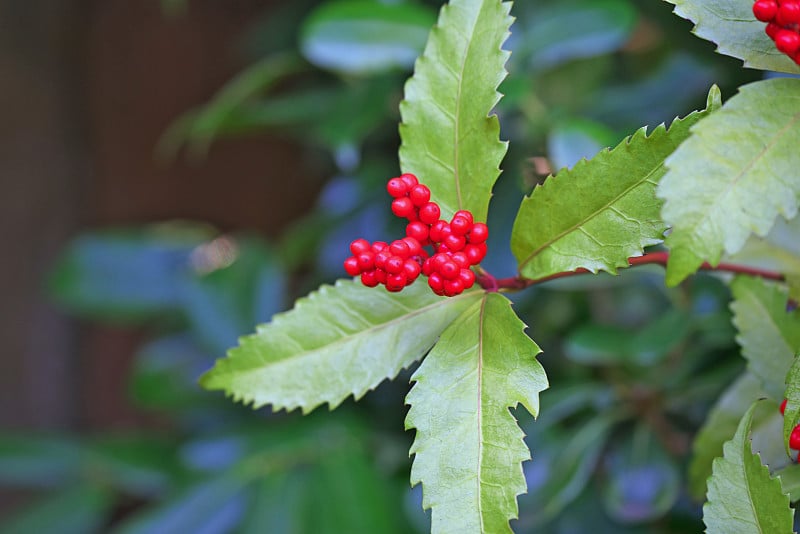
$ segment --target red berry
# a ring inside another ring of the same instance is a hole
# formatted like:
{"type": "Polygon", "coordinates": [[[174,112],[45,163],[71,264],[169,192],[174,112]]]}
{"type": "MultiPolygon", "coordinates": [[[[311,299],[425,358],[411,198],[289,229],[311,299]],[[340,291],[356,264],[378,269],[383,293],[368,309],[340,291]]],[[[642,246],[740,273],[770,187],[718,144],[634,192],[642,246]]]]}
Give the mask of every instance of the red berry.
{"type": "Polygon", "coordinates": [[[439,206],[435,203],[429,202],[422,206],[419,210],[419,219],[424,223],[431,225],[435,223],[439,219],[441,212],[439,206]]]}
{"type": "Polygon", "coordinates": [[[374,263],[376,268],[383,269],[385,268],[386,261],[393,255],[390,250],[384,249],[375,255],[374,263]]]}
{"type": "Polygon", "coordinates": [[[428,281],[429,287],[435,291],[433,292],[439,292],[443,290],[444,284],[444,280],[441,274],[434,272],[428,277],[428,281]]]}
{"type": "Polygon", "coordinates": [[[455,296],[463,292],[464,288],[462,281],[457,278],[453,280],[445,280],[443,285],[445,295],[450,296],[455,296]]]}
{"type": "Polygon", "coordinates": [[[388,244],[385,242],[379,241],[375,241],[371,246],[371,250],[376,253],[377,253],[387,248],[388,248],[388,244]]]}
{"type": "Polygon", "coordinates": [[[464,236],[460,235],[453,234],[448,235],[444,238],[443,243],[449,250],[453,252],[457,252],[462,250],[466,244],[466,240],[464,236]]]}
{"type": "Polygon", "coordinates": [[[432,269],[437,272],[440,272],[442,265],[450,260],[449,259],[448,254],[440,253],[436,253],[431,260],[432,269]]]}
{"type": "Polygon", "coordinates": [[[478,265],[482,261],[486,254],[487,248],[485,242],[477,245],[471,244],[464,246],[464,252],[469,260],[471,265],[478,265]]]}
{"type": "Polygon", "coordinates": [[[782,0],[777,10],[775,17],[775,22],[780,25],[785,27],[794,24],[800,23],[800,2],[786,0],[782,0]]]}
{"type": "Polygon", "coordinates": [[[467,269],[461,269],[458,279],[461,280],[464,289],[469,289],[474,285],[475,279],[475,275],[471,270],[467,269]]]}
{"type": "Polygon", "coordinates": [[[454,217],[462,217],[468,220],[468,221],[471,225],[474,221],[472,213],[468,210],[458,210],[454,215],[454,217]]]}
{"type": "Polygon", "coordinates": [[[452,280],[457,278],[461,268],[452,261],[448,260],[443,262],[438,271],[444,279],[448,280],[452,280]]]}
{"type": "Polygon", "coordinates": [[[792,56],[797,52],[800,47],[800,34],[794,32],[790,30],[780,29],[775,36],[775,44],[778,49],[788,55],[792,56]]]}
{"type": "Polygon", "coordinates": [[[415,239],[421,243],[424,243],[429,237],[429,227],[424,223],[420,221],[415,221],[409,223],[406,228],[406,235],[415,239]]]}
{"type": "Polygon", "coordinates": [[[358,264],[358,260],[354,257],[351,256],[344,261],[344,268],[348,275],[355,276],[361,273],[361,270],[358,264]]]}
{"type": "Polygon", "coordinates": [[[473,244],[477,244],[485,242],[488,238],[488,226],[483,223],[475,223],[472,227],[469,233],[469,242],[473,244]]]}
{"type": "Polygon", "coordinates": [[[399,198],[405,196],[408,192],[410,188],[400,177],[390,179],[387,184],[387,191],[391,196],[395,198],[399,198]]]}
{"type": "Polygon", "coordinates": [[[386,260],[384,270],[389,274],[394,275],[399,274],[403,270],[403,266],[405,262],[405,259],[398,256],[392,256],[386,260]]]}
{"type": "Polygon", "coordinates": [[[434,271],[433,264],[433,260],[432,258],[428,258],[423,262],[422,267],[422,273],[426,276],[430,276],[434,271]]]}
{"type": "Polygon", "coordinates": [[[435,243],[440,243],[443,238],[442,232],[443,228],[447,226],[447,221],[439,220],[432,224],[430,228],[429,236],[431,241],[435,243]]]}
{"type": "Polygon", "coordinates": [[[800,448],[800,425],[796,425],[793,429],[789,439],[789,447],[796,450],[800,448]]]}
{"type": "Polygon", "coordinates": [[[765,32],[770,38],[774,40],[777,33],[779,31],[782,29],[777,23],[771,22],[765,27],[765,32]]]}
{"type": "Polygon", "coordinates": [[[369,271],[361,273],[361,280],[362,284],[368,287],[376,287],[379,283],[377,279],[377,275],[376,271],[369,271]]]}
{"type": "Polygon", "coordinates": [[[403,272],[396,274],[387,274],[385,283],[387,290],[391,292],[397,292],[403,289],[407,284],[407,278],[403,272]]]}
{"type": "Polygon", "coordinates": [[[407,186],[409,190],[420,182],[414,174],[409,173],[405,173],[399,177],[407,186]]]}
{"type": "Polygon", "coordinates": [[[383,269],[375,269],[375,273],[377,282],[381,284],[385,284],[386,280],[387,274],[383,269]]]}
{"type": "Polygon", "coordinates": [[[753,8],[752,8],[755,18],[763,22],[770,22],[775,16],[778,10],[778,4],[773,0],[759,0],[754,3],[753,8]]]}
{"type": "Polygon", "coordinates": [[[463,236],[467,234],[470,230],[472,226],[468,219],[462,216],[454,216],[450,223],[450,226],[452,233],[463,236]]]}
{"type": "Polygon", "coordinates": [[[413,257],[414,256],[419,256],[423,251],[422,246],[416,238],[412,237],[404,237],[401,241],[405,243],[408,247],[409,251],[409,256],[413,257]]]}
{"type": "Polygon", "coordinates": [[[407,260],[404,264],[403,271],[409,281],[410,282],[414,281],[419,275],[421,271],[421,267],[416,261],[412,260],[407,260]]]}
{"type": "Polygon", "coordinates": [[[399,217],[407,217],[412,214],[415,210],[414,205],[408,197],[401,197],[397,198],[392,202],[391,209],[394,214],[399,217]]]}
{"type": "Polygon", "coordinates": [[[357,255],[356,258],[359,267],[362,272],[371,270],[375,268],[375,264],[374,262],[375,258],[375,254],[371,252],[365,252],[357,255]]]}
{"type": "Polygon", "coordinates": [[[787,402],[787,399],[783,399],[782,403],[780,405],[779,410],[782,415],[784,414],[787,402]]]}
{"type": "Polygon", "coordinates": [[[409,197],[412,201],[414,205],[420,207],[424,205],[429,201],[431,196],[431,192],[429,188],[422,184],[418,184],[411,188],[409,192],[409,197]]]}
{"type": "Polygon", "coordinates": [[[358,239],[353,241],[350,245],[350,250],[354,256],[371,250],[371,246],[366,239],[358,239]]]}
{"type": "Polygon", "coordinates": [[[461,251],[451,254],[451,260],[459,266],[460,268],[465,269],[471,265],[465,253],[461,251]]]}
{"type": "Polygon", "coordinates": [[[410,249],[407,243],[401,240],[397,240],[392,242],[390,246],[390,250],[392,254],[400,257],[404,259],[408,258],[410,254],[410,249]]]}

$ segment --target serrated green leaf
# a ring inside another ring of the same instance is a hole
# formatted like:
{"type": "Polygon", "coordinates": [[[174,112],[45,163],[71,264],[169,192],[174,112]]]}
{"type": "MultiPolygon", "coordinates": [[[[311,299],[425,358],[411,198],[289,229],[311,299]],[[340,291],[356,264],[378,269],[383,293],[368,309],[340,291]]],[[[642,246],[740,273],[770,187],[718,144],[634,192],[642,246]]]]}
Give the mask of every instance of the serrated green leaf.
{"type": "Polygon", "coordinates": [[[416,428],[416,436],[410,452],[415,455],[411,475],[412,484],[423,483],[423,508],[432,508],[432,532],[487,533],[511,532],[508,521],[518,514],[516,497],[527,489],[521,463],[531,457],[523,438],[523,434],[509,410],[520,403],[534,416],[538,414],[539,402],[538,393],[547,388],[547,380],[543,369],[535,357],[541,350],[524,332],[525,326],[515,315],[507,299],[496,293],[487,293],[479,302],[475,302],[449,327],[412,377],[416,383],[408,395],[407,403],[411,405],[406,421],[406,428],[416,428]]]}
{"type": "Polygon", "coordinates": [[[458,209],[469,209],[477,220],[485,221],[492,188],[500,173],[499,165],[507,150],[507,143],[499,141],[499,121],[495,115],[488,116],[502,96],[496,90],[506,75],[505,65],[510,53],[500,48],[508,37],[512,19],[509,15],[511,3],[497,0],[453,0],[442,8],[437,25],[432,29],[424,52],[416,62],[414,74],[405,85],[405,99],[400,105],[402,120],[400,127],[401,145],[399,153],[402,172],[414,173],[431,188],[433,198],[440,204],[443,218],[448,218],[458,209]]]}
{"type": "Polygon", "coordinates": [[[735,279],[731,286],[734,298],[731,307],[734,314],[733,323],[739,332],[736,339],[742,349],[742,353],[748,364],[748,369],[761,380],[764,390],[774,400],[780,402],[784,391],[786,376],[794,360],[795,355],[800,351],[800,311],[786,312],[787,294],[779,285],[755,278],[740,276],[735,279]]]}
{"type": "Polygon", "coordinates": [[[675,6],[674,12],[679,16],[695,23],[693,33],[718,45],[717,52],[743,60],[746,67],[790,73],[800,73],[800,68],[787,56],[778,51],[775,45],[765,33],[766,24],[755,19],[752,10],[752,2],[746,1],[714,0],[666,0],[675,6]]]}
{"type": "Polygon", "coordinates": [[[776,474],[780,479],[783,492],[789,495],[790,502],[795,502],[800,500],[800,465],[794,463],[777,472],[776,474]]]}
{"type": "Polygon", "coordinates": [[[705,259],[714,266],[719,262],[723,251],[732,254],[741,249],[752,232],[762,237],[769,232],[779,213],[789,220],[797,214],[800,201],[800,182],[797,178],[797,170],[800,166],[800,152],[795,147],[800,134],[800,79],[775,78],[746,85],[716,113],[693,127],[691,137],[666,160],[668,171],[661,181],[657,193],[665,202],[662,212],[664,220],[673,227],[665,242],[671,250],[666,277],[667,285],[675,285],[698,269],[705,259]]]}
{"type": "Polygon", "coordinates": [[[388,293],[384,288],[368,288],[352,281],[339,280],[335,286],[325,286],[297,302],[293,310],[274,316],[272,322],[258,327],[255,334],[242,338],[239,346],[228,352],[228,357],[218,360],[215,367],[201,377],[201,385],[208,389],[223,389],[236,400],[251,403],[256,408],[270,403],[274,410],[301,408],[305,414],[326,401],[332,409],[351,394],[357,399],[385,379],[394,377],[399,371],[421,357],[433,344],[445,327],[471,304],[480,298],[480,292],[474,291],[451,298],[437,297],[425,284],[417,283],[399,293],[388,293]]]}
{"type": "Polygon", "coordinates": [[[712,471],[712,463],[714,458],[722,455],[724,442],[734,435],[739,422],[752,403],[762,396],[761,381],[750,372],[745,372],[732,384],[724,391],[710,411],[703,425],[695,437],[692,447],[692,456],[688,472],[688,490],[695,498],[700,499],[706,492],[706,482],[712,471]]]}
{"type": "Polygon", "coordinates": [[[734,438],[723,445],[724,457],[715,459],[713,463],[713,473],[708,482],[707,502],[703,508],[703,520],[709,533],[729,533],[746,534],[751,532],[760,534],[765,532],[777,534],[792,532],[794,511],[789,506],[789,497],[783,493],[780,481],[776,478],[771,478],[767,466],[763,465],[759,455],[752,452],[749,438],[756,401],[747,411],[739,424],[734,438]]]}
{"type": "Polygon", "coordinates": [[[720,105],[720,91],[714,86],[709,93],[707,109],[674,121],[668,130],[662,123],[648,136],[643,127],[612,150],[604,150],[590,160],[583,160],[570,169],[566,169],[549,178],[522,201],[512,233],[511,248],[519,263],[520,273],[529,278],[541,278],[552,274],[584,268],[594,272],[601,270],[616,273],[618,268],[628,266],[628,257],[642,254],[644,247],[662,242],[666,227],[660,216],[661,202],[655,195],[656,187],[665,171],[663,162],[689,135],[689,128],[720,105]]]}
{"type": "Polygon", "coordinates": [[[800,352],[798,352],[786,376],[786,388],[784,393],[784,397],[787,401],[785,406],[783,426],[783,434],[785,449],[788,456],[790,453],[789,438],[800,417],[800,352]]]}

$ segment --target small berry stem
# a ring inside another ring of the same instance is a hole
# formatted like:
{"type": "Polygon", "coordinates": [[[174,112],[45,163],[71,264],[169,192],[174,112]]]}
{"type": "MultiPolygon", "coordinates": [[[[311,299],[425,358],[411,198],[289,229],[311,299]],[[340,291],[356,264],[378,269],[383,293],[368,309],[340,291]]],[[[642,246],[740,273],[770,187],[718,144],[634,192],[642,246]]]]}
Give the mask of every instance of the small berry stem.
{"type": "MultiPolygon", "coordinates": [[[[537,279],[530,279],[519,276],[498,279],[486,272],[481,273],[476,280],[483,289],[490,292],[503,290],[515,291],[555,279],[590,273],[589,270],[580,268],[574,271],[558,273],[537,279]]],[[[771,280],[784,281],[785,277],[780,273],[763,269],[730,263],[723,263],[713,266],[706,262],[699,269],[704,270],[718,271],[749,275],[771,280]]],[[[669,256],[669,252],[653,252],[641,256],[628,258],[629,266],[656,264],[666,266],[669,256]]]]}

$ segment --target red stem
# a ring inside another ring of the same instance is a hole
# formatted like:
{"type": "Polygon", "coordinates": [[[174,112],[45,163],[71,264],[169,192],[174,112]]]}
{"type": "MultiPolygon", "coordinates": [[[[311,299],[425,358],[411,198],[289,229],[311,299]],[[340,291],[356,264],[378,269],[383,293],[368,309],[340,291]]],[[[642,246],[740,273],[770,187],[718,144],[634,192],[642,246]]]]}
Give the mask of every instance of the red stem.
{"type": "MultiPolygon", "coordinates": [[[[477,280],[481,287],[488,291],[497,291],[502,289],[513,290],[520,290],[544,282],[555,279],[590,273],[587,269],[580,268],[574,271],[563,272],[537,279],[528,279],[521,276],[497,279],[490,274],[486,273],[479,275],[477,280]]],[[[766,279],[780,281],[786,280],[784,275],[773,271],[729,263],[723,263],[713,266],[706,262],[701,265],[700,269],[705,270],[721,271],[760,277],[766,279]]],[[[666,266],[669,256],[669,252],[654,252],[640,256],[628,258],[629,266],[649,264],[658,264],[666,266]]]]}

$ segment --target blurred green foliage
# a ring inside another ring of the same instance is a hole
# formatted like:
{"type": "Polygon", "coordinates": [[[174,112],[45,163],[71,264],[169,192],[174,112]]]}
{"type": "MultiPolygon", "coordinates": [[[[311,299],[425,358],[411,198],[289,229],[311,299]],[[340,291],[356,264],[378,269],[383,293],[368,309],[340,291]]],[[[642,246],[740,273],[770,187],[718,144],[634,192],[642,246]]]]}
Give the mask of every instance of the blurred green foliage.
{"type": "MultiPolygon", "coordinates": [[[[68,312],[90,320],[147,327],[152,338],[140,348],[129,381],[131,402],[169,422],[163,430],[121,435],[0,435],[0,484],[42,494],[0,524],[1,532],[278,532],[287,533],[426,532],[429,520],[421,509],[420,488],[409,490],[407,452],[412,436],[401,431],[408,374],[325,417],[256,412],[200,390],[195,379],[242,336],[318,284],[339,277],[351,236],[383,239],[397,223],[381,205],[385,179],[397,173],[398,106],[403,86],[441,1],[305,0],[284,4],[242,39],[253,61],[205,105],[178,118],[160,141],[159,155],[178,158],[185,147],[197,159],[217,139],[267,130],[326,153],[330,177],[312,213],[300,215],[280,239],[270,243],[255,235],[221,235],[202,223],[170,222],[145,228],[111,229],[77,236],[54,268],[48,284],[54,299],[68,312]]],[[[744,367],[733,339],[727,287],[713,277],[700,275],[679,288],[665,289],[661,270],[644,268],[615,277],[603,275],[559,281],[514,295],[516,305],[544,353],[540,358],[554,387],[542,395],[540,420],[521,419],[534,460],[523,464],[530,492],[520,498],[520,520],[511,523],[518,532],[700,532],[700,507],[687,493],[687,466],[691,440],[716,397],[744,367]]],[[[671,15],[667,3],[626,0],[545,0],[515,4],[509,73],[498,109],[503,137],[512,141],[490,209],[491,253],[483,267],[502,277],[517,270],[507,242],[520,197],[548,173],[615,144],[644,124],[653,126],[703,106],[709,85],[719,83],[725,98],[738,86],[759,76],[689,35],[689,24],[671,15]]],[[[164,1],[165,8],[178,16],[191,2],[164,1]]]]}

